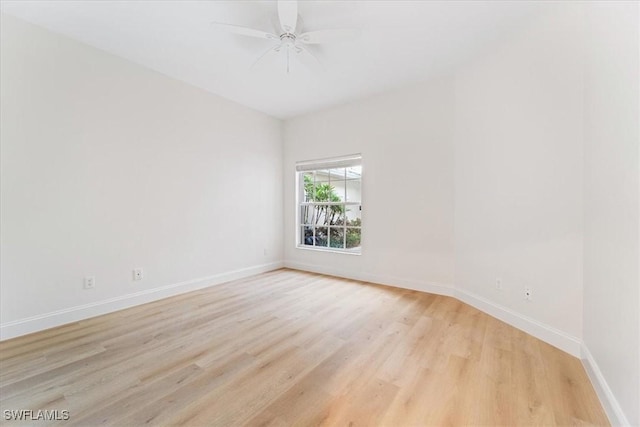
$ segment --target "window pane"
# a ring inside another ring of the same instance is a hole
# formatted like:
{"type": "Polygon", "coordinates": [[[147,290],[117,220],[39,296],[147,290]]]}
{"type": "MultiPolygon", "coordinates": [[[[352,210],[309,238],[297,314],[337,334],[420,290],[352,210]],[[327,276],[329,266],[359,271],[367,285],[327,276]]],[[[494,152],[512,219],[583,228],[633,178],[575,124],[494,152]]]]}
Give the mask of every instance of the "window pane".
{"type": "Polygon", "coordinates": [[[345,201],[357,202],[361,201],[361,173],[362,169],[360,165],[359,166],[346,168],[346,194],[345,201]]]}
{"type": "Polygon", "coordinates": [[[315,242],[315,246],[319,246],[326,247],[328,244],[328,228],[326,227],[316,227],[315,242]]]}
{"type": "Polygon", "coordinates": [[[304,195],[303,202],[309,202],[314,201],[314,195],[313,197],[314,192],[313,187],[314,189],[314,181],[313,172],[303,172],[302,175],[302,181],[304,188],[304,195]]]}
{"type": "Polygon", "coordinates": [[[301,227],[301,232],[300,236],[302,245],[308,245],[313,246],[314,242],[313,235],[313,227],[309,226],[303,226],[305,227],[301,227]]]}
{"type": "Polygon", "coordinates": [[[331,182],[332,192],[330,196],[330,202],[341,202],[345,201],[346,197],[346,185],[344,179],[343,181],[331,182]]]}
{"type": "Polygon", "coordinates": [[[333,190],[332,194],[329,201],[336,202],[343,201],[345,200],[346,184],[345,178],[346,168],[340,168],[336,169],[330,169],[330,184],[333,190]]]}
{"type": "Polygon", "coordinates": [[[330,168],[331,181],[341,181],[345,179],[346,178],[345,173],[346,175],[346,168],[332,168],[331,170],[330,168]]]}
{"type": "Polygon", "coordinates": [[[327,207],[326,220],[327,218],[327,225],[344,225],[344,217],[345,209],[344,205],[331,205],[327,207]]]}
{"type": "Polygon", "coordinates": [[[329,181],[329,170],[319,170],[315,171],[315,180],[316,184],[321,183],[328,183],[329,181]]]}
{"type": "Polygon", "coordinates": [[[354,179],[350,179],[346,181],[346,196],[345,200],[351,202],[361,202],[361,182],[359,179],[355,180],[354,179]]]}
{"type": "Polygon", "coordinates": [[[335,201],[336,197],[333,193],[333,189],[327,181],[323,183],[316,183],[316,191],[315,196],[317,202],[324,202],[335,201]]]}
{"type": "Polygon", "coordinates": [[[346,226],[361,226],[361,205],[346,205],[346,226]]]}
{"type": "Polygon", "coordinates": [[[331,248],[335,248],[344,249],[344,227],[329,227],[329,232],[330,238],[329,245],[331,248]]]}
{"type": "Polygon", "coordinates": [[[329,222],[331,216],[327,215],[329,211],[329,206],[325,205],[315,205],[313,210],[314,210],[313,224],[318,225],[328,225],[328,220],[329,222]]]}
{"type": "Polygon", "coordinates": [[[350,249],[351,248],[355,248],[360,246],[361,236],[361,229],[359,228],[347,228],[346,233],[346,248],[350,249]]]}
{"type": "Polygon", "coordinates": [[[309,225],[313,224],[313,215],[314,211],[312,206],[305,205],[300,207],[300,224],[304,225],[309,224],[309,225]]]}

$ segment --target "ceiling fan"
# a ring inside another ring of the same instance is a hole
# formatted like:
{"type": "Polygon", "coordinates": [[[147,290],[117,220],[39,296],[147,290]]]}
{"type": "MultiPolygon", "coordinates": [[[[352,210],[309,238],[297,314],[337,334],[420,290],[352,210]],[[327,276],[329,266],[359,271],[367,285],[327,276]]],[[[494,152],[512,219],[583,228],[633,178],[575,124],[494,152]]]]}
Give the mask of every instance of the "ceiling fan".
{"type": "Polygon", "coordinates": [[[288,74],[290,70],[290,58],[307,55],[316,66],[321,64],[307,47],[307,45],[321,44],[342,41],[352,40],[358,35],[358,31],[353,29],[331,29],[305,32],[301,32],[300,20],[298,16],[298,0],[277,0],[277,6],[280,29],[276,30],[281,34],[272,33],[257,29],[232,24],[213,22],[212,24],[221,29],[229,32],[246,36],[270,40],[277,43],[255,61],[251,68],[255,67],[259,63],[275,56],[282,54],[286,55],[286,68],[288,74]]]}

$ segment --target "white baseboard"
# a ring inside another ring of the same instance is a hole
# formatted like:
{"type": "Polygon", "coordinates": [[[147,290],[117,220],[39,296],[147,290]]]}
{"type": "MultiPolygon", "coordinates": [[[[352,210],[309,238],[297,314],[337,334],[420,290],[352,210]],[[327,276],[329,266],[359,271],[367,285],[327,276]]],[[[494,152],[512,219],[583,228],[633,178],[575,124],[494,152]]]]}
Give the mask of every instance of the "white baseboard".
{"type": "Polygon", "coordinates": [[[355,280],[395,287],[414,290],[441,295],[453,296],[453,286],[439,283],[412,280],[388,276],[381,276],[373,274],[363,273],[355,273],[343,270],[316,265],[300,263],[291,261],[284,261],[284,267],[299,270],[340,277],[355,280]]]}
{"type": "Polygon", "coordinates": [[[468,292],[455,288],[451,285],[411,280],[365,273],[354,273],[324,266],[300,263],[286,260],[283,265],[288,268],[336,276],[396,287],[409,289],[446,296],[451,296],[536,337],[576,357],[581,357],[581,340],[562,331],[516,312],[486,299],[468,292]]]}
{"type": "Polygon", "coordinates": [[[116,297],[105,300],[64,309],[0,324],[0,341],[55,327],[65,324],[105,314],[172,296],[247,277],[284,267],[282,262],[273,262],[214,275],[146,290],[116,297]]]}
{"type": "Polygon", "coordinates": [[[574,356],[580,359],[581,353],[581,340],[578,338],[558,329],[495,303],[487,299],[464,290],[456,289],[455,294],[456,298],[500,320],[529,334],[574,356]]]}
{"type": "Polygon", "coordinates": [[[581,349],[582,353],[582,363],[589,378],[609,419],[610,423],[614,426],[629,426],[631,425],[610,388],[593,356],[583,342],[581,349]]]}

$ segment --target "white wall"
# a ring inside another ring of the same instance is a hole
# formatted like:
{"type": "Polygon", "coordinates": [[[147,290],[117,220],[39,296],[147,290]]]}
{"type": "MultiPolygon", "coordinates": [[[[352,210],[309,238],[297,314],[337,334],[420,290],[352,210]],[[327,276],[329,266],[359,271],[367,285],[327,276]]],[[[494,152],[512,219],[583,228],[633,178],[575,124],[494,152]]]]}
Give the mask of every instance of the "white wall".
{"type": "Polygon", "coordinates": [[[596,379],[601,381],[598,388],[612,420],[640,425],[640,317],[639,236],[639,151],[640,132],[639,85],[640,79],[639,56],[640,43],[638,3],[594,2],[587,5],[587,20],[585,102],[585,161],[584,165],[585,193],[584,292],[584,340],[588,361],[596,379]]]}
{"type": "Polygon", "coordinates": [[[285,264],[289,266],[418,289],[450,293],[453,279],[453,147],[451,142],[452,122],[452,81],[448,78],[396,91],[318,113],[285,121],[284,140],[285,145],[284,174],[285,264]],[[362,152],[363,164],[362,256],[313,251],[295,248],[295,162],[345,155],[362,152]]]}
{"type": "Polygon", "coordinates": [[[7,16],[2,16],[1,75],[2,104],[1,265],[0,308],[3,338],[218,281],[279,266],[282,258],[282,122],[103,52],[7,16]],[[83,291],[83,276],[96,276],[96,289],[83,291]],[[142,282],[132,282],[132,268],[143,267],[146,277],[142,282]],[[197,281],[178,288],[165,288],[191,280],[197,281]]]}
{"type": "Polygon", "coordinates": [[[533,333],[574,354],[579,354],[579,345],[582,334],[582,189],[583,119],[582,7],[577,4],[563,6],[532,22],[518,34],[486,55],[458,71],[456,75],[455,112],[455,238],[456,284],[462,296],[472,302],[489,301],[495,313],[507,310],[540,323],[533,333]],[[532,301],[524,300],[525,287],[533,291],[532,301]],[[503,291],[496,289],[496,279],[502,280],[503,291]]]}

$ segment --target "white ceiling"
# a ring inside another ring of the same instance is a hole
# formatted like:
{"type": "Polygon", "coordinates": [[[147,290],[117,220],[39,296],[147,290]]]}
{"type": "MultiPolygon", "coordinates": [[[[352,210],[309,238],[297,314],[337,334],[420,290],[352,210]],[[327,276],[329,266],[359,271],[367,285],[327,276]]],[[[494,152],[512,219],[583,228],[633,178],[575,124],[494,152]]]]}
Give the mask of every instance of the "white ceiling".
{"type": "Polygon", "coordinates": [[[275,1],[1,1],[2,11],[143,65],[167,75],[276,117],[287,118],[346,102],[354,99],[427,78],[468,60],[511,34],[549,4],[520,1],[299,1],[299,15],[303,22],[302,31],[343,28],[360,29],[360,36],[354,41],[310,47],[324,66],[324,70],[310,70],[301,63],[293,63],[290,74],[286,73],[284,64],[275,59],[251,70],[253,62],[273,45],[273,41],[257,39],[221,32],[209,24],[213,21],[237,24],[276,32],[277,12],[275,1]]]}

